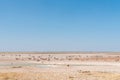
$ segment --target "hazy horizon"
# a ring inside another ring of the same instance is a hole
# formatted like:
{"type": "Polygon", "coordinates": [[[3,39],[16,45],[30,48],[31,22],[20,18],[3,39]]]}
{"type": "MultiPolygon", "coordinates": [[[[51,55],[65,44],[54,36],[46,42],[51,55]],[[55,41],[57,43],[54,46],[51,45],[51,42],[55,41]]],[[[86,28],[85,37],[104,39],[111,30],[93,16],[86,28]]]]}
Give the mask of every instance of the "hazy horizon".
{"type": "Polygon", "coordinates": [[[10,52],[19,51],[68,51],[82,51],[87,52],[85,51],[100,52],[110,51],[115,52],[120,52],[120,36],[119,38],[120,30],[120,4],[119,6],[120,1],[118,0],[0,0],[0,48],[0,52],[6,51],[10,52]]]}

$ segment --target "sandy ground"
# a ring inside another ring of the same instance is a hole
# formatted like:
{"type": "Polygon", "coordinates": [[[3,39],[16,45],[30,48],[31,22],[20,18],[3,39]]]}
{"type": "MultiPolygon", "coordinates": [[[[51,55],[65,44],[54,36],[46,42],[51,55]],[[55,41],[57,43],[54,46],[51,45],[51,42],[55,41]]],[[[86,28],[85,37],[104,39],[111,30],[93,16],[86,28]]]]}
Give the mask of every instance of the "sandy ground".
{"type": "Polygon", "coordinates": [[[76,52],[78,53],[73,52],[69,53],[62,52],[56,53],[48,53],[28,52],[24,53],[19,52],[9,53],[2,53],[1,51],[0,56],[0,80],[120,80],[120,53],[81,53],[76,52]]]}

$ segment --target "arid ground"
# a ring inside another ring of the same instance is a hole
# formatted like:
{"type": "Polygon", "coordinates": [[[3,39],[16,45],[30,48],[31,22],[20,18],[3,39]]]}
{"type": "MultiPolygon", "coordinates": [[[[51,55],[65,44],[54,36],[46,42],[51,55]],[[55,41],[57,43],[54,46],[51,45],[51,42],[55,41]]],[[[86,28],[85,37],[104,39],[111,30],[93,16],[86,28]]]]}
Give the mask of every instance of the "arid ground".
{"type": "Polygon", "coordinates": [[[0,55],[0,80],[120,80],[120,53],[116,52],[1,52],[0,55]]]}

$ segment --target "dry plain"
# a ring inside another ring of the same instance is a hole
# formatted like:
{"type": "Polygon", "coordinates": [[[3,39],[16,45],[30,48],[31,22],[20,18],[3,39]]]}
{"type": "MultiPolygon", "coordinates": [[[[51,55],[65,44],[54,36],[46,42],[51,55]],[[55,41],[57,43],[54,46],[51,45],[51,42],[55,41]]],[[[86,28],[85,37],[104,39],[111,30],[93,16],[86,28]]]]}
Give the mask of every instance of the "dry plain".
{"type": "Polygon", "coordinates": [[[120,80],[120,53],[118,52],[1,52],[0,55],[0,80],[120,80]]]}

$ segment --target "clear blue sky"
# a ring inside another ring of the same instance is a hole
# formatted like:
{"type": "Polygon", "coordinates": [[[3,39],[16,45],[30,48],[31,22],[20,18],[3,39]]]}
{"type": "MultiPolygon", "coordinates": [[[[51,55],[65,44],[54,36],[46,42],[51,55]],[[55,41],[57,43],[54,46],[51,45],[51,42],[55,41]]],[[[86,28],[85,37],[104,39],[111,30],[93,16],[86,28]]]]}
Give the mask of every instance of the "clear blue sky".
{"type": "Polygon", "coordinates": [[[120,51],[120,0],[0,0],[0,51],[120,51]]]}

